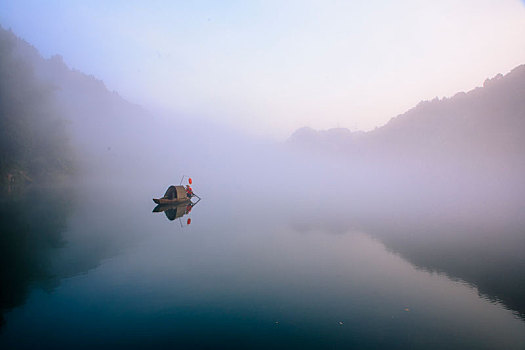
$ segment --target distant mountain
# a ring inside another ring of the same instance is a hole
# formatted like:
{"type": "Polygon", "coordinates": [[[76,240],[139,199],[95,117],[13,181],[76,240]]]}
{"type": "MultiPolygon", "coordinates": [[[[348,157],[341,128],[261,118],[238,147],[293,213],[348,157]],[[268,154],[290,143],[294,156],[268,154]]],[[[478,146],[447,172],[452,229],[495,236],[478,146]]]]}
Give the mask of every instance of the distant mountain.
{"type": "Polygon", "coordinates": [[[381,159],[388,161],[422,161],[427,163],[468,164],[492,167],[525,166],[525,78],[525,65],[520,65],[504,76],[500,74],[485,81],[484,85],[466,93],[462,92],[450,98],[436,99],[422,102],[407,112],[392,119],[385,125],[368,132],[351,132],[346,129],[332,129],[324,131],[317,131],[307,128],[298,129],[288,140],[291,145],[316,153],[335,153],[356,158],[381,159]]]}
{"type": "Polygon", "coordinates": [[[10,31],[0,29],[0,34],[5,40],[10,42],[13,57],[29,66],[37,80],[54,90],[55,101],[65,118],[70,121],[76,137],[82,138],[85,134],[91,138],[95,135],[102,137],[112,124],[120,122],[121,130],[123,121],[140,118],[147,118],[149,113],[139,106],[131,103],[122,98],[118,93],[109,91],[103,82],[93,76],[69,68],[64,62],[60,55],[55,55],[48,59],[44,59],[34,47],[25,41],[17,37],[10,31]]]}
{"type": "Polygon", "coordinates": [[[36,75],[30,62],[20,58],[17,52],[17,39],[12,33],[0,29],[0,183],[12,185],[20,183],[56,178],[70,172],[72,165],[72,152],[68,140],[64,117],[54,100],[54,90],[52,86],[40,80],[36,75]]]}
{"type": "MultiPolygon", "coordinates": [[[[116,162],[131,162],[138,157],[147,158],[154,146],[148,136],[164,129],[155,123],[153,115],[141,107],[127,101],[114,91],[109,91],[103,82],[93,76],[69,68],[58,54],[45,60],[34,47],[11,32],[0,27],[0,40],[2,44],[3,69],[10,72],[10,80],[3,79],[1,105],[5,111],[13,110],[12,101],[20,101],[21,108],[17,107],[17,114],[2,112],[2,122],[14,126],[18,125],[20,120],[26,120],[30,128],[18,128],[14,131],[4,127],[5,136],[2,141],[11,142],[4,150],[15,158],[11,163],[20,163],[21,157],[14,154],[11,150],[28,147],[31,132],[48,139],[48,143],[68,149],[68,167],[74,162],[76,168],[83,172],[106,170],[116,162]],[[60,129],[53,133],[37,125],[45,119],[42,115],[53,115],[45,118],[53,120],[60,129]],[[20,84],[40,89],[40,92],[17,91],[20,84]],[[17,94],[16,99],[11,96],[17,94]]],[[[11,169],[14,165],[5,164],[2,178],[11,169]]],[[[41,163],[50,164],[50,159],[40,159],[41,163]]],[[[45,152],[51,158],[64,158],[45,152]]],[[[42,172],[39,168],[31,173],[42,172]]],[[[35,146],[34,149],[43,149],[35,146]]],[[[15,168],[22,167],[16,164],[15,168]]]]}

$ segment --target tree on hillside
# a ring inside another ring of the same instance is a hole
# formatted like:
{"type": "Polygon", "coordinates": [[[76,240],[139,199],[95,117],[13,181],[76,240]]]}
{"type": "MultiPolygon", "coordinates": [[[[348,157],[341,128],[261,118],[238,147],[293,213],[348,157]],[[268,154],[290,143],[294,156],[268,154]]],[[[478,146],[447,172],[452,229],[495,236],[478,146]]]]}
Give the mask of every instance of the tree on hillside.
{"type": "Polygon", "coordinates": [[[37,80],[30,65],[15,53],[16,37],[10,32],[2,30],[0,35],[0,174],[2,182],[24,179],[43,179],[68,172],[71,168],[72,160],[64,122],[59,111],[54,102],[54,89],[50,86],[43,84],[37,80]]]}

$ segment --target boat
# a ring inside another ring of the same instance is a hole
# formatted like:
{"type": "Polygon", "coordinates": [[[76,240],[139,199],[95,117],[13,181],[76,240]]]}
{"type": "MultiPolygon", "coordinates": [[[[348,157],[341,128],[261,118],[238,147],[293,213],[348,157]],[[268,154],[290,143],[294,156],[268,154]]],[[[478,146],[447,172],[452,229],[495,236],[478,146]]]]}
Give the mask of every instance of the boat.
{"type": "Polygon", "coordinates": [[[184,198],[166,199],[168,198],[157,198],[159,199],[154,198],[153,200],[156,204],[161,205],[175,205],[185,203],[190,201],[190,200],[187,196],[184,200],[184,198]]]}
{"type": "MultiPolygon", "coordinates": [[[[190,192],[189,196],[186,187],[181,185],[177,186],[172,185],[167,190],[165,194],[162,198],[154,198],[153,200],[157,205],[153,210],[153,212],[163,212],[170,221],[181,218],[185,215],[190,213],[194,205],[195,205],[202,199],[194,193],[189,187],[190,192]],[[199,199],[195,202],[191,200],[192,196],[199,199]]],[[[192,219],[188,219],[187,225],[189,225],[192,219]]],[[[189,182],[191,183],[191,178],[189,182]]]]}
{"type": "Polygon", "coordinates": [[[184,203],[190,201],[190,197],[188,197],[185,187],[181,185],[177,186],[172,185],[168,189],[165,194],[162,198],[153,198],[153,201],[157,204],[161,205],[168,204],[179,204],[184,203]]]}

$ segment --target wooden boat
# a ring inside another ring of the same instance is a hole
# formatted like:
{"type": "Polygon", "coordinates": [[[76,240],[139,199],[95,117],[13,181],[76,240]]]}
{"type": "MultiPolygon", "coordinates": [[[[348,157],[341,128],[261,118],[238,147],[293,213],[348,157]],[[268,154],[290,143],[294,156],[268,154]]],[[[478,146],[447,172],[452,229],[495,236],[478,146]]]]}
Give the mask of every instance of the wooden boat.
{"type": "Polygon", "coordinates": [[[171,185],[167,190],[165,194],[162,198],[157,198],[159,199],[154,198],[153,201],[157,204],[178,204],[190,201],[190,199],[187,195],[186,190],[184,186],[175,186],[171,185]]]}
{"type": "Polygon", "coordinates": [[[162,205],[175,205],[185,203],[190,201],[191,200],[187,197],[185,198],[176,198],[172,199],[162,198],[155,199],[154,197],[153,201],[157,204],[162,205]]]}

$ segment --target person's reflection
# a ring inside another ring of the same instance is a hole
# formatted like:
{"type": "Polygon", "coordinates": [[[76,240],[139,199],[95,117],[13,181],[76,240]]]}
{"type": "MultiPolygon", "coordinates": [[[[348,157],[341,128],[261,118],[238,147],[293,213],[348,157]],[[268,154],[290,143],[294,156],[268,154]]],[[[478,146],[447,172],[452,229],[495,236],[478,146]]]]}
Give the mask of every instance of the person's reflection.
{"type": "Polygon", "coordinates": [[[192,208],[194,205],[195,204],[191,202],[187,205],[186,210],[186,214],[189,214],[191,212],[192,208]]]}

